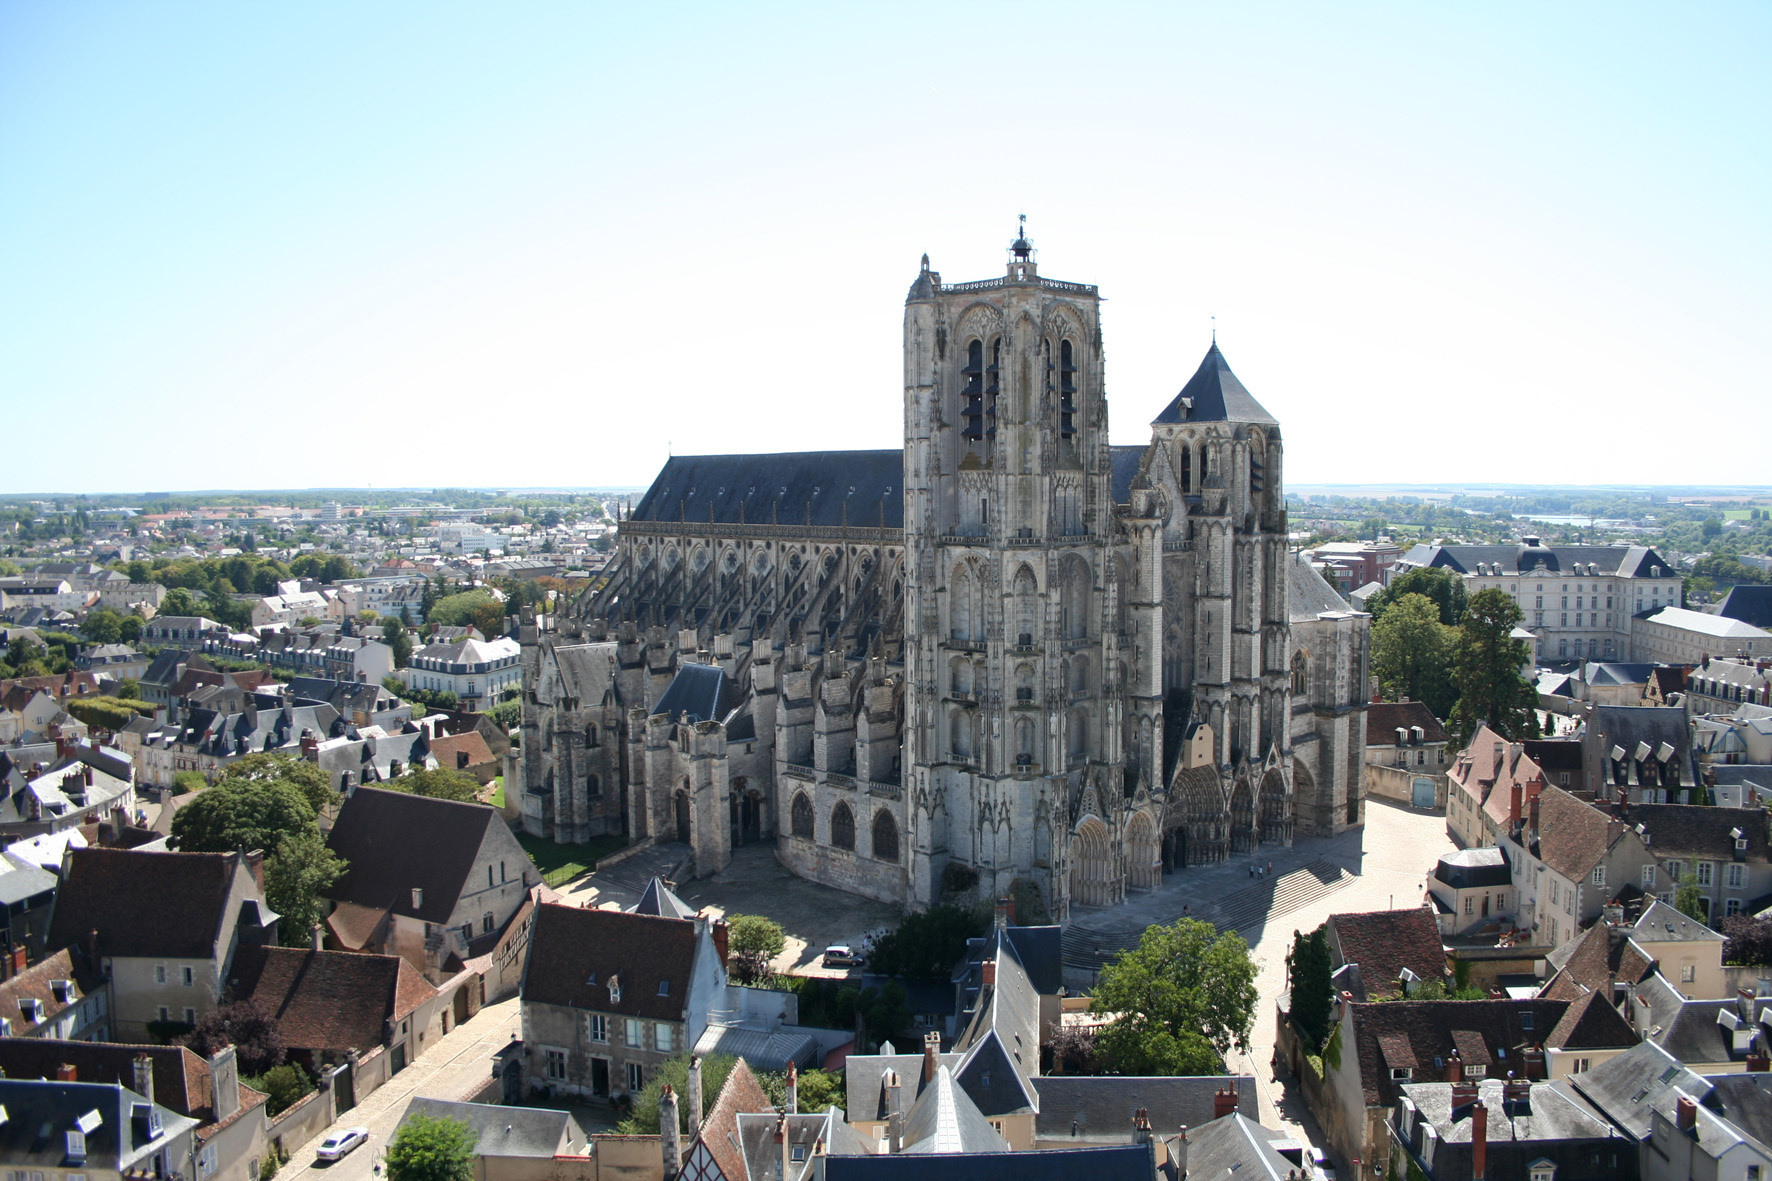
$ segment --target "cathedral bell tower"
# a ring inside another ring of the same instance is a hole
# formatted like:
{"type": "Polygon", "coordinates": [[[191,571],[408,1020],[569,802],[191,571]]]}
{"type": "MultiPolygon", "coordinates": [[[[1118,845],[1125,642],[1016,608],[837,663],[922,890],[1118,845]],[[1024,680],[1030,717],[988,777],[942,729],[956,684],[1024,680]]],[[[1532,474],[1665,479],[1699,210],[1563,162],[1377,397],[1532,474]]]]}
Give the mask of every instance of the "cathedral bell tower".
{"type": "Polygon", "coordinates": [[[1010,246],[1003,278],[945,285],[925,258],[907,299],[904,327],[905,389],[906,708],[905,789],[909,795],[911,900],[921,906],[938,899],[948,864],[977,871],[981,887],[1001,893],[1019,878],[1036,882],[1055,916],[1068,910],[1065,848],[1075,806],[1085,793],[1122,794],[1120,635],[1125,631],[1113,550],[1111,468],[1096,287],[1041,277],[1025,227],[1010,246]]]}

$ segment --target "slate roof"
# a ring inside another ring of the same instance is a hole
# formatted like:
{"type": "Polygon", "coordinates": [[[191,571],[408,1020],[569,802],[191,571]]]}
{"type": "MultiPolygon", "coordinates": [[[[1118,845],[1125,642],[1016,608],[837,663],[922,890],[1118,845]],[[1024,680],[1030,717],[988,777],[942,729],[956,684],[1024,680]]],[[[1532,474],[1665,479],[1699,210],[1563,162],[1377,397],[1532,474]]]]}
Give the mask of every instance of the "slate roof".
{"type": "Polygon", "coordinates": [[[1335,965],[1358,963],[1372,996],[1392,995],[1399,990],[1398,979],[1406,967],[1423,980],[1442,980],[1446,973],[1446,956],[1435,916],[1425,907],[1332,915],[1328,921],[1331,948],[1339,948],[1340,960],[1335,965]]]}
{"type": "Polygon", "coordinates": [[[402,957],[345,951],[245,947],[236,955],[232,985],[237,995],[261,1001],[277,1016],[285,1043],[294,1049],[340,1053],[352,1049],[365,1052],[382,1044],[389,1020],[400,1020],[437,993],[402,957]]]}
{"type": "Polygon", "coordinates": [[[744,700],[743,690],[717,665],[685,664],[680,667],[669,685],[652,710],[653,714],[663,714],[675,719],[684,714],[691,723],[725,720],[744,700]]]}
{"type": "Polygon", "coordinates": [[[0,1079],[0,1105],[10,1116],[0,1127],[0,1158],[11,1164],[55,1168],[66,1163],[62,1134],[90,1110],[102,1112],[101,1122],[86,1138],[87,1158],[81,1169],[114,1175],[134,1176],[151,1173],[148,1164],[166,1145],[194,1129],[196,1121],[168,1110],[161,1118],[162,1135],[148,1142],[130,1133],[135,1096],[126,1085],[0,1079]]]}
{"type": "Polygon", "coordinates": [[[1566,1088],[1585,1099],[1621,1129],[1640,1141],[1650,1133],[1654,1106],[1662,1096],[1676,1089],[1701,1100],[1708,1092],[1709,1084],[1654,1042],[1644,1042],[1585,1071],[1571,1075],[1555,1084],[1559,1089],[1566,1088]]]}
{"type": "Polygon", "coordinates": [[[1367,747],[1375,746],[1396,745],[1395,730],[1400,727],[1406,730],[1416,726],[1422,727],[1424,734],[1423,741],[1427,743],[1448,742],[1448,735],[1441,723],[1424,703],[1413,701],[1400,703],[1376,702],[1367,705],[1367,747]]]}
{"type": "Polygon", "coordinates": [[[1772,633],[1736,619],[1667,605],[1647,618],[1647,622],[1658,624],[1723,640],[1762,639],[1772,638],[1772,633]]]}
{"type": "Polygon", "coordinates": [[[1731,588],[1715,606],[1714,613],[1719,616],[1739,621],[1755,628],[1772,629],[1772,585],[1739,584],[1731,588]]]}
{"type": "Polygon", "coordinates": [[[769,1178],[773,1181],[805,1181],[816,1176],[820,1167],[817,1149],[821,1142],[826,1156],[859,1155],[873,1153],[874,1147],[844,1121],[840,1109],[830,1108],[823,1112],[789,1114],[784,1121],[779,1121],[779,1113],[766,1111],[740,1113],[737,1117],[735,1134],[745,1163],[740,1172],[728,1175],[735,1178],[769,1178]],[[782,1132],[790,1154],[787,1178],[781,1178],[781,1142],[776,1139],[778,1121],[783,1123],[782,1132]],[[791,1154],[797,1146],[804,1157],[797,1167],[791,1154]]]}
{"type": "Polygon", "coordinates": [[[678,897],[661,878],[654,876],[648,883],[639,901],[632,909],[631,913],[681,919],[694,920],[697,912],[678,897]]]}
{"type": "Polygon", "coordinates": [[[586,707],[601,705],[610,693],[614,692],[617,663],[617,643],[609,642],[553,647],[551,653],[559,673],[559,682],[563,695],[573,698],[586,707]]]}
{"type": "Polygon", "coordinates": [[[1110,472],[1111,490],[1115,504],[1129,504],[1131,486],[1140,468],[1147,445],[1115,445],[1110,448],[1110,472]]]}
{"type": "Polygon", "coordinates": [[[1259,404],[1231,371],[1223,355],[1214,341],[1194,374],[1178,394],[1154,419],[1154,423],[1174,423],[1220,421],[1244,422],[1277,425],[1277,421],[1259,404]]]}
{"type": "Polygon", "coordinates": [[[504,823],[493,808],[480,804],[455,802],[377,788],[360,787],[343,803],[328,837],[328,846],[350,866],[325,894],[329,898],[371,909],[386,909],[427,922],[443,924],[449,920],[492,823],[504,823]],[[414,907],[411,892],[416,887],[423,891],[421,905],[414,907]]]}
{"type": "Polygon", "coordinates": [[[674,1022],[683,1022],[698,943],[696,922],[614,911],[545,904],[537,907],[522,987],[523,1003],[546,1004],[674,1022]],[[612,977],[620,982],[620,1001],[612,1001],[609,984],[612,977]],[[668,982],[668,994],[659,995],[660,981],[668,982]]]}
{"type": "Polygon", "coordinates": [[[1289,621],[1296,622],[1315,622],[1322,613],[1347,613],[1352,610],[1323,577],[1301,557],[1287,563],[1289,621]]]}
{"type": "Polygon", "coordinates": [[[59,880],[55,874],[24,858],[7,850],[0,853],[0,905],[24,907],[34,899],[42,897],[45,902],[53,895],[59,880]]]}
{"type": "Polygon", "coordinates": [[[1763,863],[1768,859],[1767,816],[1763,809],[1670,804],[1633,804],[1621,814],[1629,825],[1643,824],[1650,838],[1650,851],[1659,857],[1693,857],[1727,862],[1735,857],[1733,830],[1739,828],[1747,840],[1746,861],[1763,863]]]}
{"type": "Polygon", "coordinates": [[[1722,1010],[1734,1011],[1737,1003],[1734,999],[1682,1000],[1671,1020],[1666,1017],[1664,1005],[1651,1006],[1652,1020],[1656,1023],[1649,1031],[1648,1039],[1660,1045],[1683,1064],[1721,1064],[1744,1060],[1747,1053],[1734,1051],[1730,1034],[1717,1020],[1722,1010]]]}
{"type": "Polygon", "coordinates": [[[1036,926],[1010,926],[994,929],[985,936],[967,940],[966,960],[961,969],[962,985],[968,993],[976,991],[982,976],[982,964],[987,955],[994,955],[1000,937],[1010,943],[1035,992],[1046,996],[1056,995],[1063,985],[1062,928],[1056,925],[1036,926]]]}
{"type": "Polygon", "coordinates": [[[151,1058],[155,1101],[170,1110],[206,1122],[214,1121],[215,1109],[212,1074],[205,1059],[183,1046],[142,1045],[35,1038],[0,1038],[0,1073],[10,1079],[53,1078],[58,1066],[73,1065],[80,1083],[117,1083],[134,1088],[134,1059],[144,1054],[151,1058]]]}
{"type": "MultiPolygon", "coordinates": [[[[1285,1138],[1238,1112],[1228,1117],[1188,1125],[1189,1150],[1187,1160],[1189,1177],[1216,1178],[1234,1177],[1241,1181],[1263,1178],[1278,1181],[1292,1176],[1296,1165],[1278,1152],[1275,1142],[1285,1138]]],[[[1165,1129],[1166,1125],[1159,1122],[1152,1112],[1152,1128],[1165,1129]]]]}
{"type": "MultiPolygon", "coordinates": [[[[1487,1140],[1493,1146],[1573,1140],[1607,1139],[1612,1129],[1583,1105],[1547,1082],[1532,1083],[1525,1103],[1505,1103],[1505,1079],[1484,1079],[1477,1083],[1478,1095],[1488,1111],[1487,1140]]],[[[1473,1104],[1453,1109],[1451,1084],[1442,1082],[1404,1085],[1400,1091],[1410,1099],[1445,1144],[1471,1144],[1473,1104]]],[[[1523,1176],[1518,1173],[1491,1168],[1491,1176],[1523,1176]]],[[[1508,1156],[1509,1165],[1523,1164],[1525,1160],[1508,1156]]]]}
{"type": "Polygon", "coordinates": [[[1479,563],[1496,568],[1498,573],[1512,575],[1542,569],[1553,574],[1578,564],[1597,566],[1597,574],[1647,577],[1650,567],[1670,568],[1669,563],[1647,546],[1560,545],[1555,547],[1519,545],[1439,545],[1423,543],[1413,546],[1400,560],[1401,567],[1445,568],[1464,574],[1475,573],[1479,563]]]}
{"type": "Polygon", "coordinates": [[[238,854],[145,852],[100,848],[69,849],[66,877],[60,887],[46,943],[47,948],[82,946],[89,931],[97,930],[99,955],[117,957],[205,958],[214,955],[227,917],[227,902],[239,858],[238,854]]]}
{"type": "Polygon", "coordinates": [[[1022,1152],[935,1153],[831,1156],[824,1158],[824,1181],[1076,1181],[1081,1177],[1094,1181],[1150,1181],[1155,1174],[1153,1151],[1147,1144],[1022,1152]]]}
{"type": "MultiPolygon", "coordinates": [[[[905,1106],[926,1086],[923,1054],[881,1053],[870,1055],[849,1055],[844,1065],[845,1109],[851,1120],[878,1121],[887,1119],[887,1102],[884,1081],[887,1071],[894,1070],[900,1075],[905,1106]]],[[[963,1061],[964,1054],[949,1051],[938,1055],[939,1065],[955,1068],[963,1061]]]]}
{"type": "Polygon", "coordinates": [[[758,524],[903,528],[903,449],[859,451],[829,451],[744,455],[673,456],[626,520],[636,522],[704,522],[723,525],[758,524]]]}
{"type": "Polygon", "coordinates": [[[1631,938],[1644,945],[1672,942],[1723,942],[1724,936],[1697,920],[1689,917],[1672,906],[1657,900],[1652,900],[1630,931],[1631,938]]]}
{"type": "Polygon", "coordinates": [[[1504,853],[1496,847],[1477,847],[1463,850],[1440,857],[1433,877],[1455,889],[1510,885],[1511,881],[1511,867],[1504,853]]]}
{"type": "Polygon", "coordinates": [[[950,1068],[944,1065],[938,1068],[936,1078],[917,1095],[905,1113],[902,1154],[916,1155],[936,1153],[975,1153],[1008,1152],[1009,1146],[963,1089],[950,1068]]]}
{"type": "Polygon", "coordinates": [[[775,1072],[785,1071],[789,1063],[796,1063],[802,1070],[817,1066],[821,1060],[817,1040],[809,1034],[790,1031],[784,1028],[764,1029],[741,1025],[709,1023],[692,1049],[695,1054],[705,1057],[716,1054],[729,1055],[752,1063],[757,1069],[775,1072]]]}
{"type": "Polygon", "coordinates": [[[1646,685],[1654,668],[1653,664],[1641,663],[1589,662],[1584,666],[1583,675],[1589,685],[1622,687],[1646,685]]]}
{"type": "Polygon", "coordinates": [[[1228,1086],[1235,1088],[1240,1104],[1256,1110],[1256,1079],[1252,1076],[1090,1076],[1050,1075],[1030,1080],[1040,1100],[1035,1132],[1040,1139],[1071,1138],[1074,1125],[1078,1139],[1118,1138],[1123,1141],[1130,1133],[1132,1113],[1140,1108],[1147,1108],[1153,1128],[1166,1132],[1183,1126],[1199,1128],[1215,1119],[1215,1093],[1228,1086]]]}
{"type": "Polygon", "coordinates": [[[581,1154],[584,1148],[571,1115],[567,1111],[415,1097],[409,1103],[396,1130],[396,1135],[417,1113],[466,1123],[476,1134],[474,1152],[477,1157],[551,1159],[557,1154],[581,1154]]]}

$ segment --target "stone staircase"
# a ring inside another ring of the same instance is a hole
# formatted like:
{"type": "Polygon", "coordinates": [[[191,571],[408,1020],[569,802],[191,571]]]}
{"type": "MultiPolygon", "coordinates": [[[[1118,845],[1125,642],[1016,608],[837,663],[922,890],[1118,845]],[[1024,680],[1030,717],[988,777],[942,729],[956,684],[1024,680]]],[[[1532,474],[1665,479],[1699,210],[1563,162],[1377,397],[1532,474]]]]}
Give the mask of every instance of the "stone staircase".
{"type": "Polygon", "coordinates": [[[642,894],[652,877],[661,877],[668,881],[679,881],[681,869],[692,859],[692,851],[689,845],[677,841],[648,846],[606,867],[599,867],[587,879],[601,887],[630,891],[636,895],[642,894]]]}
{"type": "MultiPolygon", "coordinates": [[[[1247,931],[1304,906],[1339,889],[1353,880],[1355,876],[1338,865],[1319,859],[1270,880],[1259,880],[1225,893],[1196,909],[1191,916],[1211,923],[1219,930],[1247,931]]],[[[1073,921],[1060,936],[1064,966],[1095,972],[1122,950],[1136,946],[1145,927],[1113,922],[1112,911],[1091,912],[1096,923],[1073,921]]],[[[1184,915],[1177,913],[1161,921],[1172,922],[1184,915]]]]}

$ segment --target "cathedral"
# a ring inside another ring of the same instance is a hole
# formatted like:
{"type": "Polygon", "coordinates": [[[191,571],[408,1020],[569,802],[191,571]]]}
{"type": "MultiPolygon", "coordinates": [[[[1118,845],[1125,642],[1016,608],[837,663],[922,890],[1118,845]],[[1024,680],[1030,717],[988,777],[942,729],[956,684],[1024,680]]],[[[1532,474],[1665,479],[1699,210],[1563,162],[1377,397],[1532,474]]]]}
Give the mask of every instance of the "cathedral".
{"type": "Polygon", "coordinates": [[[566,843],[619,834],[631,844],[681,842],[697,877],[719,871],[737,845],[766,842],[797,876],[916,909],[956,894],[1036,896],[1057,922],[1159,886],[1166,873],[1362,823],[1368,623],[1288,549],[1280,426],[1237,379],[1215,342],[1180,392],[1156,408],[1148,444],[1110,446],[1097,287],[1043,277],[1024,235],[998,278],[946,284],[925,257],[904,304],[903,450],[672,457],[621,526],[606,580],[548,615],[522,617],[521,803],[526,830],[566,843]]]}

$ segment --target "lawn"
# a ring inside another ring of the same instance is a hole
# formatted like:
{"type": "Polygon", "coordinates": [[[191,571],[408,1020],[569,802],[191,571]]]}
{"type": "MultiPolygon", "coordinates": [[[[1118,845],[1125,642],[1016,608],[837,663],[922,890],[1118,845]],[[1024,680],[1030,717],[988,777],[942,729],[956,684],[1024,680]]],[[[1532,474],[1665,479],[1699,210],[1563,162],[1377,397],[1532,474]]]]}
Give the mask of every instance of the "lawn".
{"type": "Polygon", "coordinates": [[[505,797],[503,777],[499,775],[493,779],[494,790],[488,800],[492,807],[501,811],[505,808],[505,797]]]}
{"type": "Polygon", "coordinates": [[[549,886],[558,887],[594,869],[598,860],[621,850],[627,844],[621,836],[596,837],[584,845],[562,845],[517,831],[516,838],[542,874],[544,880],[549,886]]]}

